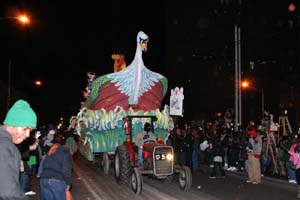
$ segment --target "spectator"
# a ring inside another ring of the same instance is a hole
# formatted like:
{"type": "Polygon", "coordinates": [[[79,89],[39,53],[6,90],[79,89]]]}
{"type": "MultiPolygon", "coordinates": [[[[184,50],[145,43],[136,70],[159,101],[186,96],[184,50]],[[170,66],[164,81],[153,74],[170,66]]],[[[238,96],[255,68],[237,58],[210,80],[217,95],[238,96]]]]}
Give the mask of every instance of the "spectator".
{"type": "Polygon", "coordinates": [[[46,136],[45,135],[43,139],[44,141],[42,147],[42,153],[43,155],[47,154],[48,150],[50,149],[53,144],[52,142],[53,142],[55,131],[56,130],[52,129],[50,130],[49,130],[46,136]]]}
{"type": "Polygon", "coordinates": [[[10,109],[6,115],[5,119],[2,126],[0,128],[0,175],[1,179],[0,184],[0,199],[25,199],[26,197],[24,193],[21,189],[19,181],[19,175],[21,167],[21,156],[19,151],[15,144],[21,144],[24,140],[30,136],[30,131],[36,127],[37,121],[37,117],[35,113],[27,102],[23,100],[18,100],[10,109]]]}
{"type": "Polygon", "coordinates": [[[24,167],[24,169],[20,174],[20,185],[22,190],[25,194],[26,195],[34,195],[37,193],[31,190],[31,183],[32,177],[35,173],[36,171],[36,167],[38,163],[39,159],[38,151],[39,141],[38,137],[40,136],[40,133],[31,132],[30,137],[28,138],[18,146],[21,153],[22,159],[22,163],[24,167]]]}
{"type": "Polygon", "coordinates": [[[258,184],[261,182],[261,175],[260,158],[262,147],[262,136],[258,134],[258,133],[254,127],[253,125],[247,127],[247,133],[249,136],[249,143],[247,151],[248,157],[248,167],[247,165],[248,171],[248,175],[249,179],[246,181],[247,183],[258,184]]]}
{"type": "Polygon", "coordinates": [[[279,144],[280,148],[281,146],[282,152],[280,159],[284,164],[286,168],[288,176],[289,182],[290,183],[294,183],[294,184],[298,183],[296,181],[295,169],[292,169],[293,161],[290,157],[291,157],[288,152],[290,149],[293,143],[292,139],[288,136],[282,136],[281,141],[280,139],[279,144]]]}
{"type": "Polygon", "coordinates": [[[51,129],[42,139],[43,142],[41,144],[41,148],[42,154],[39,165],[37,175],[38,178],[40,178],[42,171],[43,168],[42,168],[44,160],[49,150],[53,144],[54,137],[55,131],[56,130],[51,129]]]}
{"type": "Polygon", "coordinates": [[[186,163],[186,153],[185,151],[186,147],[185,149],[184,135],[183,130],[179,127],[177,127],[175,131],[176,131],[176,144],[178,151],[178,156],[176,160],[178,164],[183,165],[187,164],[186,163]]]}
{"type": "Polygon", "coordinates": [[[73,117],[71,120],[71,123],[67,130],[65,131],[64,135],[66,142],[65,146],[68,148],[69,148],[70,152],[72,156],[76,153],[78,149],[76,141],[74,135],[75,128],[77,123],[77,119],[73,117]]]}
{"type": "Polygon", "coordinates": [[[224,150],[224,155],[223,164],[225,169],[228,169],[229,157],[229,133],[228,129],[223,129],[221,133],[221,139],[222,147],[224,150]]]}
{"type": "Polygon", "coordinates": [[[201,131],[197,128],[193,128],[192,132],[194,139],[193,148],[192,159],[192,163],[193,169],[192,167],[192,172],[195,172],[198,168],[199,164],[200,150],[200,135],[199,131],[201,131]]]}
{"type": "Polygon", "coordinates": [[[167,139],[166,144],[173,147],[175,152],[175,146],[176,136],[174,132],[174,130],[170,130],[170,134],[169,134],[167,139]]]}
{"type": "Polygon", "coordinates": [[[293,162],[293,167],[295,168],[296,182],[297,180],[298,189],[298,193],[297,198],[300,198],[300,140],[298,140],[297,143],[293,144],[290,149],[289,152],[290,156],[291,155],[293,162]]]}
{"type": "Polygon", "coordinates": [[[180,145],[179,139],[177,138],[180,136],[176,134],[181,131],[180,130],[177,126],[176,128],[175,128],[171,131],[167,141],[167,144],[172,146],[174,149],[174,161],[175,163],[179,163],[180,151],[181,150],[180,145]]]}
{"type": "Polygon", "coordinates": [[[235,134],[229,136],[228,145],[228,164],[229,168],[226,170],[231,171],[237,171],[238,160],[239,152],[239,141],[235,134]]]}
{"type": "Polygon", "coordinates": [[[223,161],[224,155],[225,153],[223,147],[222,149],[221,141],[219,140],[217,141],[215,141],[212,145],[213,163],[213,165],[210,176],[209,178],[214,179],[216,178],[216,173],[217,167],[220,171],[222,179],[223,178],[225,177],[225,171],[223,167],[223,161]]]}
{"type": "Polygon", "coordinates": [[[64,144],[64,138],[62,134],[58,132],[55,135],[54,139],[54,143],[48,152],[44,160],[43,167],[40,180],[40,191],[42,200],[66,200],[66,191],[69,191],[71,186],[72,180],[71,174],[72,164],[70,150],[63,146],[64,144]]]}
{"type": "Polygon", "coordinates": [[[246,168],[245,164],[247,159],[247,151],[246,147],[248,146],[248,142],[245,140],[241,140],[239,147],[239,157],[238,164],[239,162],[238,167],[239,171],[243,172],[245,169],[246,171],[245,166],[246,168]]]}

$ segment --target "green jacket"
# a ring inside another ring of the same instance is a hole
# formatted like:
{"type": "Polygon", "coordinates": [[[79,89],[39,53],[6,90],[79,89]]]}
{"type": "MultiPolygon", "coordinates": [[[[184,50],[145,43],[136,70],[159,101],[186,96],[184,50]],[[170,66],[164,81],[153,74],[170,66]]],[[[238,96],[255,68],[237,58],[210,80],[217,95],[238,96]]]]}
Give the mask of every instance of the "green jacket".
{"type": "Polygon", "coordinates": [[[283,150],[281,156],[280,154],[280,159],[283,161],[289,161],[290,155],[288,152],[288,151],[291,147],[292,145],[292,141],[288,140],[286,141],[281,143],[281,145],[280,145],[283,150]]]}

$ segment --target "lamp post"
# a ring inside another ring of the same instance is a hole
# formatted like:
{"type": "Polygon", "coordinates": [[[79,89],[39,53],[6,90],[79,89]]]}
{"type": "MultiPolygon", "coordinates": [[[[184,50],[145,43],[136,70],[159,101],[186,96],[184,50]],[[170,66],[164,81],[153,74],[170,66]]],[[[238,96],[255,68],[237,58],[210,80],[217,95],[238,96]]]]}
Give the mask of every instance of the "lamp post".
{"type": "Polygon", "coordinates": [[[261,91],[260,89],[262,101],[262,106],[261,104],[262,108],[262,119],[264,115],[264,109],[265,111],[264,106],[264,90],[262,89],[261,91]]]}
{"type": "Polygon", "coordinates": [[[30,19],[29,18],[26,14],[23,14],[18,16],[12,17],[0,17],[0,20],[14,20],[14,21],[16,20],[21,23],[21,24],[26,25],[30,23],[30,19]]]}
{"type": "Polygon", "coordinates": [[[265,98],[264,89],[259,89],[253,86],[251,86],[249,82],[245,80],[243,82],[242,80],[241,87],[245,89],[250,88],[255,90],[259,92],[260,94],[261,92],[261,112],[263,118],[264,115],[264,110],[265,110],[264,106],[265,102],[265,98]]]}
{"type": "MultiPolygon", "coordinates": [[[[6,111],[8,111],[10,106],[11,96],[11,70],[12,72],[11,68],[12,62],[10,58],[8,65],[8,75],[7,92],[6,109],[6,111]]],[[[13,17],[0,17],[0,21],[9,20],[17,21],[18,22],[23,25],[26,25],[30,23],[30,21],[29,17],[25,14],[23,14],[13,17]]]]}
{"type": "Polygon", "coordinates": [[[37,87],[41,87],[43,84],[44,83],[40,80],[35,80],[34,85],[37,87]]]}
{"type": "Polygon", "coordinates": [[[9,60],[8,69],[8,78],[7,93],[7,98],[6,107],[6,111],[8,111],[10,107],[11,91],[11,59],[9,60]]]}

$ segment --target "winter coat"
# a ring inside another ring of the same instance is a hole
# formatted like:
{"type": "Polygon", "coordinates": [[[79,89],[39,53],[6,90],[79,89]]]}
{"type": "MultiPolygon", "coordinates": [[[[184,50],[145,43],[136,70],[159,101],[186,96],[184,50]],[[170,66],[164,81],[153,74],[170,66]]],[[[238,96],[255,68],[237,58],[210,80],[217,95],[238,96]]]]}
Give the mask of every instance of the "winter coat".
{"type": "Polygon", "coordinates": [[[261,154],[262,148],[262,137],[263,136],[259,135],[258,136],[254,138],[250,137],[249,140],[248,155],[252,155],[256,157],[257,158],[259,158],[261,154]]]}
{"type": "Polygon", "coordinates": [[[71,185],[72,181],[72,177],[71,173],[72,165],[71,156],[69,151],[70,150],[63,146],[59,146],[55,151],[53,154],[49,155],[47,154],[44,161],[42,171],[41,178],[50,179],[52,178],[60,180],[65,181],[67,185],[71,185]]]}
{"type": "Polygon", "coordinates": [[[299,169],[300,167],[300,152],[296,151],[297,145],[299,144],[293,144],[289,151],[290,157],[290,161],[294,164],[296,169],[299,169]]]}
{"type": "Polygon", "coordinates": [[[21,200],[26,199],[25,195],[21,190],[19,182],[20,165],[21,161],[21,156],[19,151],[17,147],[13,144],[11,135],[4,129],[0,126],[0,175],[1,179],[0,184],[0,199],[3,200],[21,200]]]}
{"type": "Polygon", "coordinates": [[[225,153],[224,149],[219,141],[218,143],[214,144],[213,147],[212,152],[213,150],[213,156],[216,157],[214,156],[219,156],[224,157],[225,153]]]}

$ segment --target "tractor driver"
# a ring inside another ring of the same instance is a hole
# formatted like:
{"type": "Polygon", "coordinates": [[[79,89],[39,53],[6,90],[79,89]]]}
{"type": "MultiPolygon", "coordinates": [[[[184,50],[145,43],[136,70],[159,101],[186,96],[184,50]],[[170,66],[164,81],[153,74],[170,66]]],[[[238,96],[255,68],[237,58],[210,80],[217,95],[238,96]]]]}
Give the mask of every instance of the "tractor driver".
{"type": "Polygon", "coordinates": [[[142,167],[143,165],[143,158],[142,154],[143,150],[143,144],[148,141],[152,141],[156,142],[156,139],[152,131],[152,125],[150,123],[146,122],[144,125],[144,130],[136,134],[135,139],[135,144],[137,145],[138,149],[138,165],[142,167]]]}

